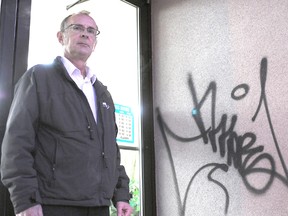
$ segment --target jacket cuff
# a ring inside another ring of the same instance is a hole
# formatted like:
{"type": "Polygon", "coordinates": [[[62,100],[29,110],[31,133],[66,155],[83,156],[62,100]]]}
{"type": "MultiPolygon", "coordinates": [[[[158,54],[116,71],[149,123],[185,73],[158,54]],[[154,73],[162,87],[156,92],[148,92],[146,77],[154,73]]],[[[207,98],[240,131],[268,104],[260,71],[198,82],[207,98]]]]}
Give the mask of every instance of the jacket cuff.
{"type": "Polygon", "coordinates": [[[112,202],[115,208],[116,206],[117,208],[117,202],[119,202],[120,201],[129,203],[130,199],[132,198],[132,194],[130,193],[125,189],[117,189],[114,194],[113,199],[112,197],[112,202]]]}
{"type": "Polygon", "coordinates": [[[35,192],[30,195],[26,197],[22,197],[18,200],[11,201],[13,202],[13,203],[15,214],[17,214],[25,210],[38,204],[41,204],[41,198],[39,192],[35,192]]]}

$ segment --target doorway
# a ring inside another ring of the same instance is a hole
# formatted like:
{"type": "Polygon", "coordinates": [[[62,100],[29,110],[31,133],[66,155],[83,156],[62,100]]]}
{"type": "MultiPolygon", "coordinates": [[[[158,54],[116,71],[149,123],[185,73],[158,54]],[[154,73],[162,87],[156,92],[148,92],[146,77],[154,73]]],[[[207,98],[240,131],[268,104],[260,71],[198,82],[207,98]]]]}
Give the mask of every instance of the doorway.
{"type": "MultiPolygon", "coordinates": [[[[12,94],[14,85],[25,70],[35,64],[52,62],[57,55],[61,55],[61,46],[57,43],[56,33],[59,28],[59,22],[70,13],[82,10],[88,10],[95,19],[101,32],[95,52],[89,62],[97,71],[97,78],[108,86],[115,102],[117,123],[119,128],[117,140],[121,150],[122,162],[131,180],[130,190],[134,195],[131,205],[135,208],[135,215],[156,215],[155,198],[154,175],[153,116],[152,111],[151,67],[150,27],[150,8],[149,4],[140,0],[129,1],[113,0],[88,0],[74,6],[75,0],[52,0],[48,1],[24,0],[1,0],[1,17],[8,17],[7,9],[16,11],[11,20],[6,22],[15,24],[13,32],[15,36],[12,40],[2,37],[0,42],[4,44],[6,40],[14,44],[9,57],[12,67],[8,65],[13,75],[6,74],[2,67],[0,74],[1,79],[7,75],[10,82],[7,89],[2,90],[12,94]],[[19,48],[20,39],[27,48],[19,48]],[[27,34],[27,39],[22,36],[27,34]],[[41,23],[37,23],[40,19],[41,23]]],[[[8,210],[11,206],[4,203],[4,209],[0,209],[4,216],[8,216],[8,210]]],[[[6,115],[11,101],[11,96],[6,102],[0,98],[2,104],[6,104],[6,115]]],[[[9,27],[1,25],[1,35],[9,27]]],[[[1,197],[8,198],[1,191],[1,197]]],[[[4,201],[0,199],[0,207],[4,201]]],[[[0,63],[5,65],[4,61],[0,63]]],[[[3,139],[3,133],[0,138],[3,139]]]]}

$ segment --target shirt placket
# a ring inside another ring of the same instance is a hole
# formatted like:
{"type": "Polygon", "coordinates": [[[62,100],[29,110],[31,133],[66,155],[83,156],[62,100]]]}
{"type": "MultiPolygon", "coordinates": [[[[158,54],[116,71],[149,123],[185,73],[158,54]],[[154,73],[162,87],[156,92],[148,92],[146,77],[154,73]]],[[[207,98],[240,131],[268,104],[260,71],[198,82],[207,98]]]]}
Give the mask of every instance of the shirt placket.
{"type": "Polygon", "coordinates": [[[95,121],[97,122],[97,113],[96,102],[95,104],[96,99],[94,95],[95,95],[93,91],[94,91],[92,84],[89,78],[86,77],[83,81],[82,86],[82,88],[81,88],[86,97],[92,111],[95,121]]]}

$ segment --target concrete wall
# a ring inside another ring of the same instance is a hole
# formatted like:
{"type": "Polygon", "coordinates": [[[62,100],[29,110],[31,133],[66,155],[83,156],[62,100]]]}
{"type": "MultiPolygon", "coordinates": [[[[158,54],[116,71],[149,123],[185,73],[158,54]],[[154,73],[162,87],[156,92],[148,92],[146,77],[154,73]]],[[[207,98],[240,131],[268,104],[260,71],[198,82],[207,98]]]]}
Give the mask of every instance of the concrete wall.
{"type": "Polygon", "coordinates": [[[239,216],[288,216],[288,173],[287,169],[288,159],[288,47],[288,0],[152,0],[152,26],[155,124],[156,175],[158,216],[220,216],[224,215],[239,216]]]}

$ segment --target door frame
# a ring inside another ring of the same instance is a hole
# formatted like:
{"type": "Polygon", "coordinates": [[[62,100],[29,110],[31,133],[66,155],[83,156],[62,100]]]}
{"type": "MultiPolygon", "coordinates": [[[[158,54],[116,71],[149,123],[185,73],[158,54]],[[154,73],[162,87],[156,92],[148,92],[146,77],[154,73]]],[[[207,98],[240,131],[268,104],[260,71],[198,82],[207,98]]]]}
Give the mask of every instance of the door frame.
{"type": "MultiPolygon", "coordinates": [[[[1,146],[5,130],[6,123],[10,105],[13,97],[14,84],[27,68],[27,59],[29,32],[27,28],[30,24],[30,15],[25,14],[26,9],[30,12],[31,0],[1,0],[0,25],[0,99],[0,148],[1,146]]],[[[14,214],[13,208],[9,198],[9,193],[0,180],[0,215],[7,216],[13,216],[14,214]]],[[[1,154],[1,147],[0,152],[1,154]]]]}

